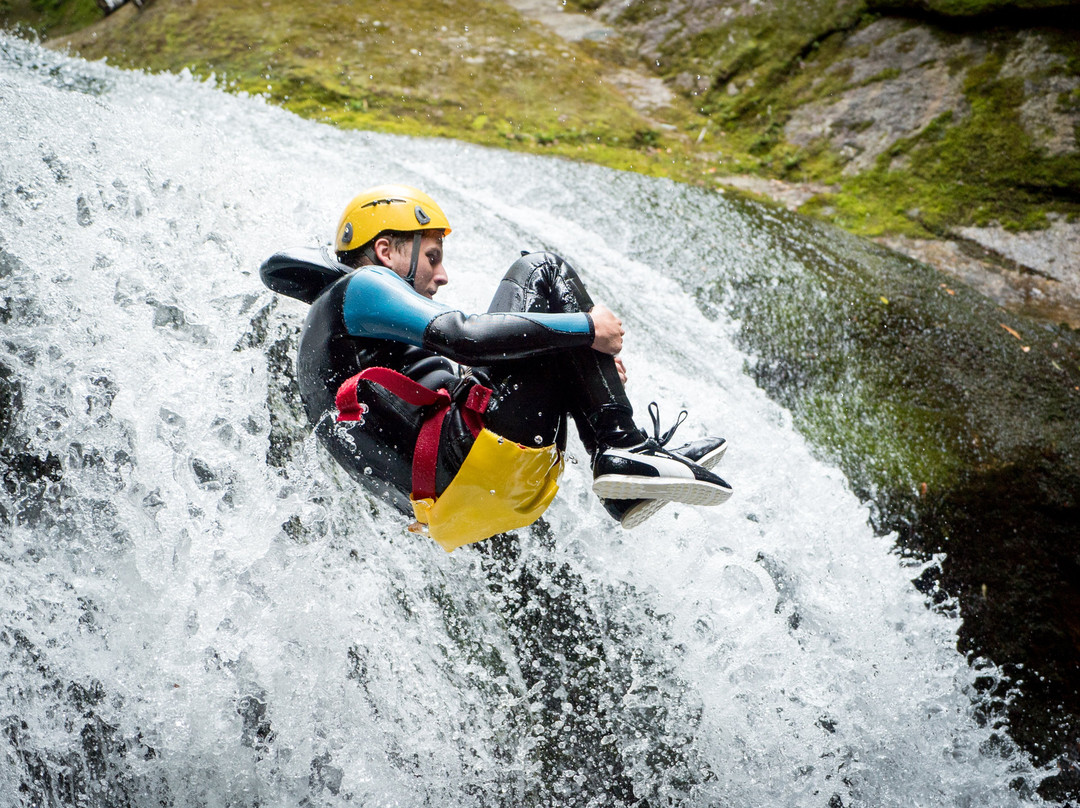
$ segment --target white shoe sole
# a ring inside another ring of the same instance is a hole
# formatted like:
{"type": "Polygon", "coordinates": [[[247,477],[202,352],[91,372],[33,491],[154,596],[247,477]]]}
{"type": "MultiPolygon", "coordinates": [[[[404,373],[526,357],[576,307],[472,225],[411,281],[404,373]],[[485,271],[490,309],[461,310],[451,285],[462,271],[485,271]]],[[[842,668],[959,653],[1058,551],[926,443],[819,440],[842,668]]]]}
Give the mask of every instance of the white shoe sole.
{"type": "MultiPolygon", "coordinates": [[[[661,510],[671,500],[659,499],[648,499],[629,509],[624,514],[620,522],[621,526],[625,529],[632,529],[640,525],[661,510]]],[[[716,466],[725,454],[728,445],[726,442],[718,448],[700,458],[697,463],[708,470],[716,466]]]]}
{"type": "Polygon", "coordinates": [[[634,475],[613,475],[597,477],[593,483],[593,492],[602,498],[615,499],[654,499],[679,502],[694,505],[715,505],[723,503],[732,495],[731,488],[723,488],[707,482],[686,478],[653,478],[634,475]]]}

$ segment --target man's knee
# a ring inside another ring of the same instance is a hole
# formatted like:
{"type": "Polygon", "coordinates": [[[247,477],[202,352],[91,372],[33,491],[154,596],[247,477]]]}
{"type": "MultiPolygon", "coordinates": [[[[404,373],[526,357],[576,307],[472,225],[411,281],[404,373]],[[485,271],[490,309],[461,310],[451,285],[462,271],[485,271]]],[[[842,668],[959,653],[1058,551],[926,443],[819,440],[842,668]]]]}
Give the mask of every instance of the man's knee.
{"type": "Polygon", "coordinates": [[[523,253],[510,267],[505,274],[503,280],[508,280],[524,288],[535,287],[539,276],[546,274],[551,275],[557,273],[560,265],[565,263],[561,257],[554,253],[542,251],[523,253]]]}
{"type": "Polygon", "coordinates": [[[539,251],[524,254],[512,264],[504,276],[490,311],[531,311],[564,312],[589,311],[592,307],[592,302],[576,270],[558,254],[545,251],[539,251]]]}

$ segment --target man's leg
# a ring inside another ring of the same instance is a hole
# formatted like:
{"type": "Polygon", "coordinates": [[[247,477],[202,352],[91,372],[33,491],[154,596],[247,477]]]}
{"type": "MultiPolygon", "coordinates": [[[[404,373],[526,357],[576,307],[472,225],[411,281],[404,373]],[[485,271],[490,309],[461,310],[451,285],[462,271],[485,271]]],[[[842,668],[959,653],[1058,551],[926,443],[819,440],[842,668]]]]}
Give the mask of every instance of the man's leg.
{"type": "MultiPolygon", "coordinates": [[[[612,357],[586,347],[560,353],[556,356],[510,363],[487,369],[499,399],[488,420],[498,433],[498,426],[514,431],[518,422],[530,425],[540,418],[544,408],[532,406],[533,402],[541,403],[550,411],[553,406],[564,423],[564,413],[571,413],[584,444],[592,456],[599,446],[631,446],[640,443],[644,437],[633,421],[633,411],[612,357]]],[[[576,271],[560,257],[551,253],[532,253],[523,256],[512,265],[500,283],[488,312],[572,313],[591,311],[593,303],[576,271]]],[[[542,432],[527,426],[525,432],[529,439],[542,432]]]]}
{"type": "MultiPolygon", "coordinates": [[[[568,412],[573,416],[584,444],[593,458],[594,490],[600,497],[666,499],[702,504],[717,504],[730,496],[730,488],[719,478],[684,457],[673,453],[645,435],[633,422],[633,412],[612,357],[588,348],[579,348],[536,360],[501,364],[483,370],[495,393],[485,421],[494,431],[520,443],[542,445],[566,439],[558,433],[568,412]]],[[[525,254],[508,270],[488,310],[551,313],[590,311],[593,303],[575,270],[558,256],[548,253],[525,254]]],[[[620,503],[619,511],[630,503],[620,503]]]]}

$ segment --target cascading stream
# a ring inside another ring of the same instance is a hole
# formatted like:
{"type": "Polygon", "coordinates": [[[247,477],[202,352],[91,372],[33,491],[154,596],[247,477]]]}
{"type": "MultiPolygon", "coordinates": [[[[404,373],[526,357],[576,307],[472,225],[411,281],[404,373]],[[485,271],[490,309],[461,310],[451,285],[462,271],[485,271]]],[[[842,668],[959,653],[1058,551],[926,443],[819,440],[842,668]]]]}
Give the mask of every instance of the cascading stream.
{"type": "Polygon", "coordinates": [[[747,377],[727,319],[709,319],[671,277],[690,250],[697,265],[798,262],[722,197],[638,176],[444,142],[337,131],[183,76],[148,76],[75,60],[0,34],[0,324],[0,447],[5,479],[0,494],[0,671],[2,675],[0,805],[219,806],[292,805],[603,805],[876,806],[1025,804],[1040,775],[985,714],[973,683],[994,668],[973,669],[955,650],[957,620],[929,610],[910,582],[918,573],[867,526],[867,514],[838,471],[814,459],[784,412],[747,377]],[[421,186],[439,200],[455,229],[446,246],[451,283],[439,297],[467,311],[484,310],[502,272],[523,248],[552,248],[580,269],[594,297],[619,312],[628,328],[629,393],[643,425],[652,399],[669,415],[690,411],[679,437],[724,434],[732,447],[719,470],[737,493],[720,509],[669,507],[633,533],[612,524],[592,494],[580,443],[545,525],[448,555],[370,499],[328,460],[299,416],[289,374],[304,306],[263,289],[256,268],[277,248],[325,243],[342,206],[359,188],[389,180],[421,186]]]}

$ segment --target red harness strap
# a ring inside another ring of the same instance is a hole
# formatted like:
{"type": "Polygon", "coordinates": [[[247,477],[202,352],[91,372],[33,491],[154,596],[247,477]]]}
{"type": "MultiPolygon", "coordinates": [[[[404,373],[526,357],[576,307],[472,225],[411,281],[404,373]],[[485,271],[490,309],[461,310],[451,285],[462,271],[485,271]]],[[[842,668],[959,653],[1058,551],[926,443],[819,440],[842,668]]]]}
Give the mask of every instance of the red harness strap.
{"type": "MultiPolygon", "coordinates": [[[[412,474],[413,498],[419,499],[436,497],[436,470],[439,444],[443,421],[451,405],[451,397],[447,389],[432,390],[419,384],[405,375],[388,368],[374,367],[366,369],[345,381],[338,389],[335,402],[339,412],[337,421],[359,421],[368,408],[357,399],[357,385],[360,380],[365,380],[379,385],[408,403],[417,406],[437,405],[435,412],[422,424],[414,451],[412,474]]],[[[481,416],[489,404],[493,391],[476,383],[470,390],[462,411],[463,420],[475,439],[483,427],[481,416]]]]}

